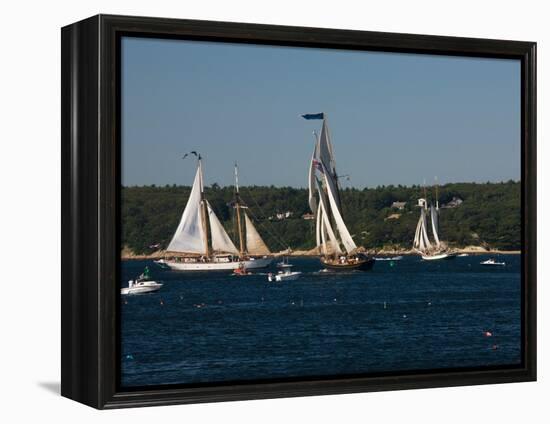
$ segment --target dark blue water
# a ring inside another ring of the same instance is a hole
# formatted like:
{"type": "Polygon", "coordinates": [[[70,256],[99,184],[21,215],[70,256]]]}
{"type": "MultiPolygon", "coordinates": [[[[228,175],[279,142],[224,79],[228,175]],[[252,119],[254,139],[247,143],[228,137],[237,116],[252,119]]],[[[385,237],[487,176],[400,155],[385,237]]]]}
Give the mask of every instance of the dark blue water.
{"type": "Polygon", "coordinates": [[[514,365],[521,362],[520,255],[500,256],[507,263],[505,267],[483,267],[478,263],[487,256],[473,256],[431,263],[423,262],[417,257],[406,257],[400,262],[377,262],[372,272],[320,273],[318,258],[292,258],[295,269],[305,272],[298,281],[268,284],[266,275],[236,277],[225,274],[193,274],[162,270],[150,261],[127,261],[122,263],[121,284],[136,276],[148,265],[154,278],[166,283],[158,293],[121,297],[121,382],[124,387],[166,384],[176,384],[386,372],[443,368],[514,365]],[[489,331],[494,335],[487,337],[483,331],[489,331]]]}

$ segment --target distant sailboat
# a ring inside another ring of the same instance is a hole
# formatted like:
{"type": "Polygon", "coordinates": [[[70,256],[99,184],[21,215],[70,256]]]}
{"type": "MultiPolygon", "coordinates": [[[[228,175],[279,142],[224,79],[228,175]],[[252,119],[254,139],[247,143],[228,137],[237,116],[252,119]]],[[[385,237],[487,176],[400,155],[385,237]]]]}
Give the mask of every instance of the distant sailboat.
{"type": "Polygon", "coordinates": [[[375,262],[373,258],[369,257],[357,247],[344,222],[337,174],[336,172],[334,154],[329,132],[327,121],[325,113],[301,115],[306,119],[323,119],[320,136],[315,135],[315,148],[310,162],[309,173],[309,205],[316,218],[316,241],[323,266],[331,269],[340,270],[357,269],[366,270],[371,269],[375,262]]]}
{"type": "Polygon", "coordinates": [[[242,266],[248,270],[268,267],[272,261],[269,250],[263,241],[246,212],[242,211],[243,207],[238,194],[237,170],[235,166],[236,186],[234,206],[237,218],[239,239],[239,250],[235,245],[227,233],[204,194],[203,185],[202,162],[201,156],[197,154],[198,164],[193,186],[187,203],[178,226],[167,249],[165,258],[156,262],[160,265],[174,270],[185,271],[215,271],[234,270],[242,266]],[[246,228],[241,225],[241,213],[243,214],[246,228]]]}
{"type": "Polygon", "coordinates": [[[428,203],[426,198],[421,198],[417,201],[420,208],[420,217],[416,229],[413,244],[413,248],[421,255],[423,260],[431,260],[450,259],[457,256],[449,251],[445,243],[440,240],[439,233],[439,218],[440,212],[437,199],[435,208],[433,204],[428,207],[428,203]],[[433,239],[430,241],[428,219],[430,220],[433,239]]]}

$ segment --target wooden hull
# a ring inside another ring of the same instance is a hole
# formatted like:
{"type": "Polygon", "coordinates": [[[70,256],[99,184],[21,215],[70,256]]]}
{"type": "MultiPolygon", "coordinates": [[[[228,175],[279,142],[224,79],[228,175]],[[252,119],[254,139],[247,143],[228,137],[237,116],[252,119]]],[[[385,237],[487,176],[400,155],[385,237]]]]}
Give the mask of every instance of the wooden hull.
{"type": "Polygon", "coordinates": [[[344,264],[332,262],[321,258],[321,262],[324,267],[328,269],[340,271],[358,270],[363,271],[367,271],[372,269],[375,263],[374,259],[370,257],[365,257],[360,259],[355,263],[344,263],[344,264]]]}

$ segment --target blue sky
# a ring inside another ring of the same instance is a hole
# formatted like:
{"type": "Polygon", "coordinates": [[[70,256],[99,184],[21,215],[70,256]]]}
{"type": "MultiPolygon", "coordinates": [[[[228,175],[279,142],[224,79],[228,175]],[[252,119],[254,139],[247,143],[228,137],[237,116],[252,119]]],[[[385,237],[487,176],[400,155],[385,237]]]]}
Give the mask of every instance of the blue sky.
{"type": "Polygon", "coordinates": [[[308,165],[314,142],[312,131],[320,127],[320,121],[305,121],[299,114],[325,112],[329,121],[339,173],[352,176],[343,186],[368,187],[391,184],[409,185],[432,181],[435,175],[443,182],[520,180],[520,62],[513,60],[454,57],[425,55],[314,49],[136,38],[124,38],[122,44],[122,185],[176,184],[191,185],[196,163],[180,158],[189,150],[198,150],[204,157],[205,184],[232,185],[234,161],[239,162],[241,185],[306,186],[308,165]]]}

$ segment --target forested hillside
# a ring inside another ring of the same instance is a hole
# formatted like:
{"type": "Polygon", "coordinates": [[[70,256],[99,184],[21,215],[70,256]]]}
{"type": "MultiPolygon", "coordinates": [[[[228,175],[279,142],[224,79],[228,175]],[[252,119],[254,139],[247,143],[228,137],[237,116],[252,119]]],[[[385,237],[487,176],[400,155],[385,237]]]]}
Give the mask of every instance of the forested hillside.
{"type": "MultiPolygon", "coordinates": [[[[441,209],[441,237],[453,246],[477,245],[505,250],[519,249],[521,242],[520,220],[521,212],[519,183],[511,181],[504,183],[464,183],[448,184],[438,188],[440,204],[449,206],[441,209]]],[[[418,218],[417,198],[423,197],[423,189],[419,186],[384,186],[370,189],[343,189],[342,194],[344,218],[357,244],[369,248],[395,247],[410,248],[418,218]],[[402,210],[391,206],[395,202],[406,202],[402,210]]],[[[148,253],[167,246],[178,223],[191,187],[177,186],[145,186],[141,187],[125,187],[121,190],[122,202],[122,244],[138,254],[148,253]]],[[[309,212],[307,190],[288,187],[273,187],[253,186],[241,188],[241,196],[248,206],[251,217],[256,219],[258,229],[272,251],[279,251],[289,246],[295,250],[314,248],[314,220],[307,220],[301,217],[309,212]],[[289,212],[288,217],[280,215],[289,212]]],[[[205,195],[231,236],[235,236],[233,210],[228,205],[233,197],[233,187],[221,187],[215,184],[205,189],[205,195]]],[[[433,199],[434,193],[432,188],[427,193],[429,199],[433,199]]]]}

